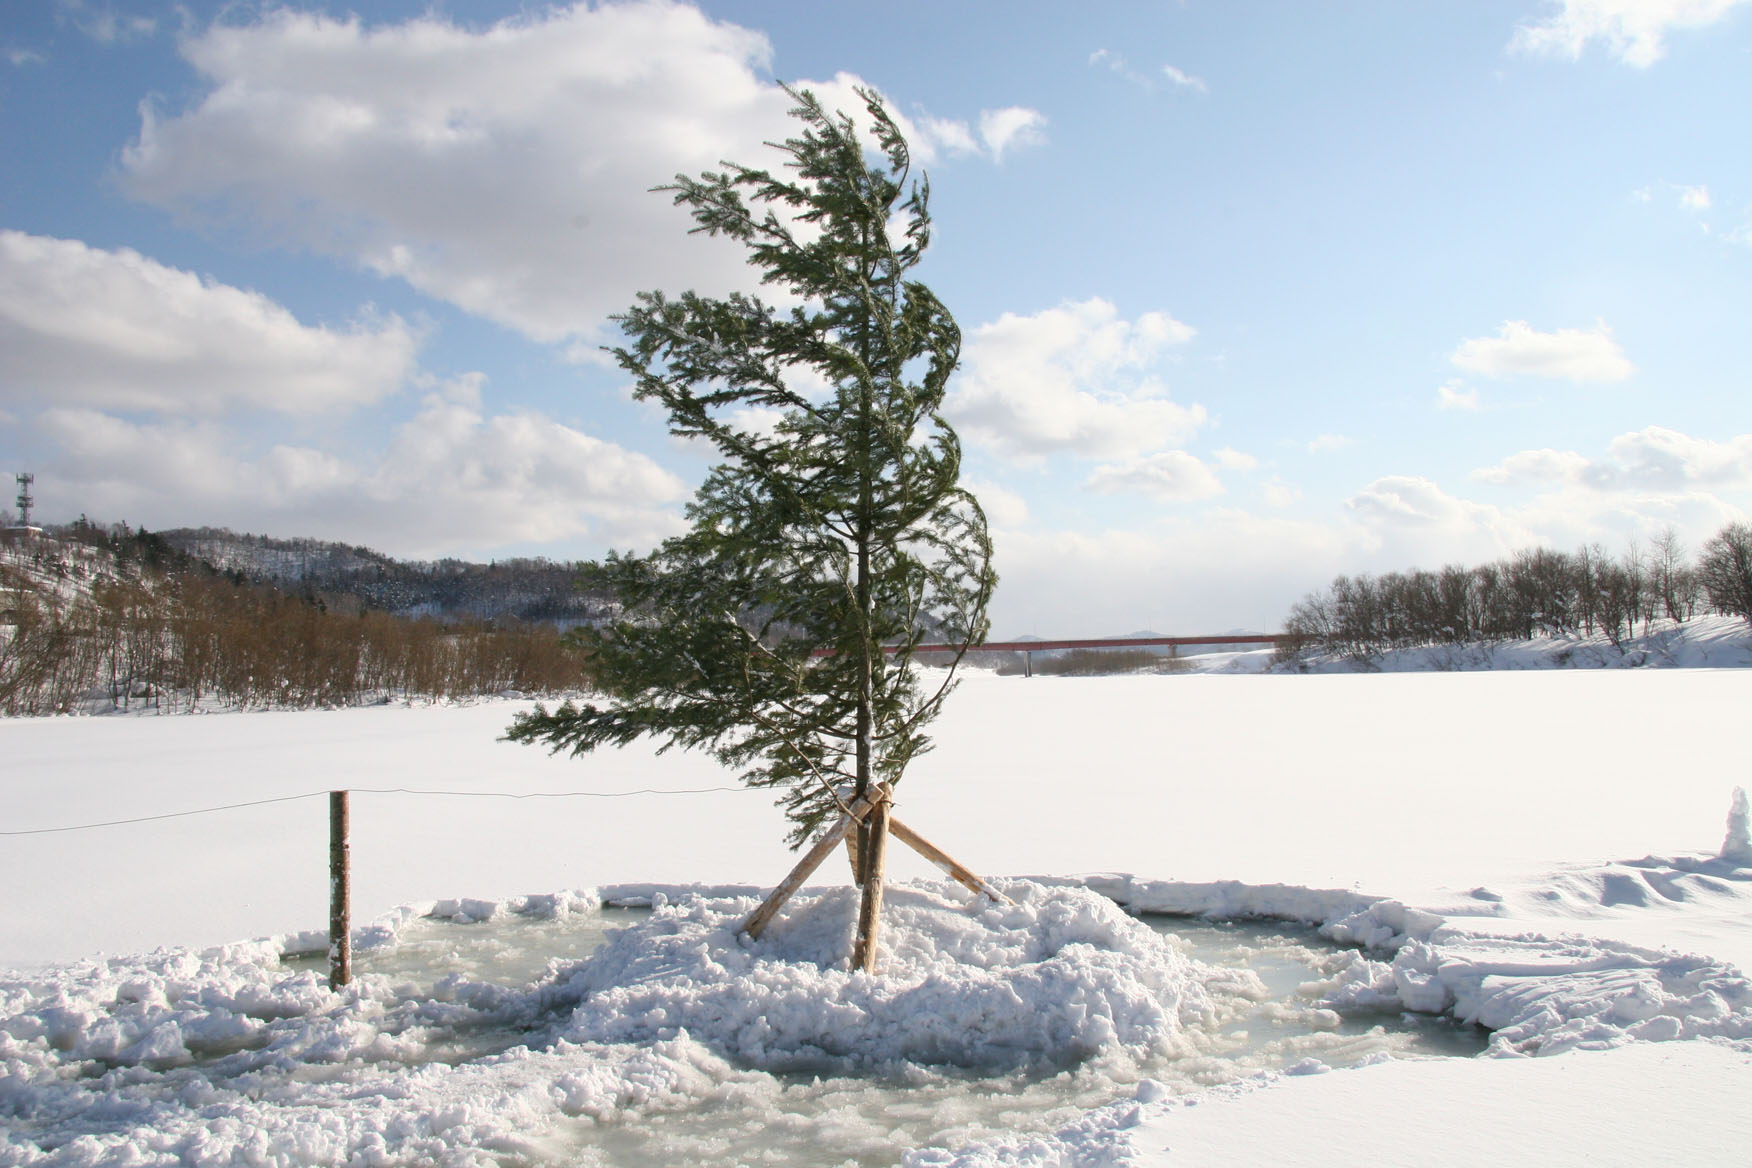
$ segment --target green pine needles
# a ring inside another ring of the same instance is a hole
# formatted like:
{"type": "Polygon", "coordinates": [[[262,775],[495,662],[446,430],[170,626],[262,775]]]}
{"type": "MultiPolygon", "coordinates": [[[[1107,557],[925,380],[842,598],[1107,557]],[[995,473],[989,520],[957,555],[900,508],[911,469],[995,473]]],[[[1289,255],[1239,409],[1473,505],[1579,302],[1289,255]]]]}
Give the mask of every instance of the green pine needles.
{"type": "Polygon", "coordinates": [[[672,433],[713,443],[720,457],[686,512],[692,528],[644,557],[616,554],[588,568],[586,586],[609,591],[622,606],[619,621],[570,634],[588,652],[597,698],[519,716],[507,737],[580,753],[650,735],[663,745],[706,749],[752,785],[780,789],[796,847],[857,797],[898,780],[909,763],[930,747],[925,731],[953,685],[954,665],[987,635],[986,607],[996,581],[986,520],[977,500],[959,485],[960,442],[938,412],[959,357],[960,333],[949,312],[926,286],[908,277],[929,243],[928,181],[911,182],[908,145],[876,95],[863,90],[876,148],[868,153],[849,116],[827,114],[812,94],[790,90],[802,135],[772,146],[786,156],[783,176],[734,164],[662,187],[693,214],[697,231],[737,239],[789,307],[781,309],[740,293],[721,300],[647,292],[618,320],[630,341],[614,355],[636,380],[635,395],[663,404],[672,433]],[[954,645],[949,671],[926,686],[911,663],[918,645],[954,645]]]}

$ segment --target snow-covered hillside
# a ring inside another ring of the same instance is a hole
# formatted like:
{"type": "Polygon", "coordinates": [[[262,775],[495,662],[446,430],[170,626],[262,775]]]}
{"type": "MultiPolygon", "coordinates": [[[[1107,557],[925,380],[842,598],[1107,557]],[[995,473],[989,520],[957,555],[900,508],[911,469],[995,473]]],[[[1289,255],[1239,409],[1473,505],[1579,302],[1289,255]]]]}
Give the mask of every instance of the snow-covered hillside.
{"type": "Polygon", "coordinates": [[[0,981],[0,1164],[145,1163],[620,1163],[616,1131],[657,1132],[701,1107],[721,1108],[727,1149],[784,1129],[821,1148],[913,1146],[912,1165],[1294,1163],[1732,1163],[1752,1134],[1742,1101],[1752,1084],[1752,869],[1736,856],[1731,796],[1748,782],[1740,736],[1752,670],[1549,670],[1507,672],[1094,678],[969,678],[900,793],[901,818],[1010,890],[1021,908],[979,906],[903,851],[895,875],[932,881],[898,895],[890,964],[868,984],[835,969],[849,898],[810,894],[794,919],[820,925],[738,945],[727,927],[789,867],[780,812],[700,758],[632,749],[571,762],[495,741],[516,704],[0,722],[10,832],[0,862],[8,909],[0,962],[26,968],[0,981]],[[1318,923],[1351,949],[1325,959],[1302,1009],[1350,1018],[1442,1011],[1492,1028],[1489,1056],[1333,1069],[1306,1054],[1190,1096],[1120,1067],[1198,1030],[1198,994],[1223,994],[1223,974],[1190,971],[1100,903],[1187,913],[1275,915],[1318,923]],[[354,788],[355,911],[392,952],[430,910],[458,920],[590,916],[603,895],[670,903],[594,964],[566,956],[548,980],[363,981],[340,997],[277,954],[313,943],[326,909],[326,788],[354,788]],[[1014,1058],[1085,1048],[1111,1102],[1068,1116],[1030,1102],[1012,1109],[1004,1130],[965,1138],[949,1115],[875,1121],[829,1095],[808,1119],[780,1071],[822,999],[837,1003],[824,1032],[848,1037],[831,1075],[858,1074],[860,1058],[932,1084],[969,1033],[998,1036],[1014,1058]],[[57,832],[54,828],[251,803],[197,816],[57,832]],[[521,1025],[521,1046],[477,1038],[521,1025]]]}

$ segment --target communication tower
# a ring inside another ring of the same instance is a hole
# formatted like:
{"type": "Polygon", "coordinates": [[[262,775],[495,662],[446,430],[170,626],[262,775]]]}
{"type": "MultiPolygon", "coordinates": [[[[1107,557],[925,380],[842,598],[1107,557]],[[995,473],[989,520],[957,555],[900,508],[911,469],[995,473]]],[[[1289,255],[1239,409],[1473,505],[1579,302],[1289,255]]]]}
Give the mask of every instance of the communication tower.
{"type": "Polygon", "coordinates": [[[34,474],[27,472],[22,472],[15,475],[19,490],[16,502],[19,512],[19,526],[28,528],[30,524],[30,510],[34,503],[34,499],[30,493],[30,487],[34,480],[34,474]]]}

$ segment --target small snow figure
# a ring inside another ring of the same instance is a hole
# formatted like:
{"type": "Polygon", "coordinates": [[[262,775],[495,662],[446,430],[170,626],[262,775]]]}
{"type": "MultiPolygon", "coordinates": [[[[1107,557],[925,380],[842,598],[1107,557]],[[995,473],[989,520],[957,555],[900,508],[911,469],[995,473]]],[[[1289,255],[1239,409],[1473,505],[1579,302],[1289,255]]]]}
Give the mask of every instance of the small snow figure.
{"type": "Polygon", "coordinates": [[[1729,816],[1727,821],[1728,829],[1720,854],[1722,860],[1741,865],[1752,864],[1752,812],[1749,808],[1746,789],[1737,787],[1734,792],[1729,816]]]}

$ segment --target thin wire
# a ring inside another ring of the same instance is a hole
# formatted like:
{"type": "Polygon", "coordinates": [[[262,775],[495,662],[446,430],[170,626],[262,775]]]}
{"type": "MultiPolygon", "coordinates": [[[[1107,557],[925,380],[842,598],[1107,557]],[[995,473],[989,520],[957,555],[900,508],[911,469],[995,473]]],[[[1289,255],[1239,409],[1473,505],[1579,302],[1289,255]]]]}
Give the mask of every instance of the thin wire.
{"type": "MultiPolygon", "coordinates": [[[[389,795],[394,794],[522,799],[552,799],[582,797],[599,798],[618,798],[642,795],[685,795],[748,792],[754,788],[740,787],[713,787],[692,789],[643,789],[613,792],[572,791],[568,792],[531,792],[463,791],[396,788],[386,789],[346,788],[352,793],[389,795]]],[[[329,791],[324,790],[197,809],[77,825],[19,830],[0,830],[0,836],[11,837],[60,833],[173,819],[294,801],[328,795],[329,791]]]]}
{"type": "Polygon", "coordinates": [[[364,788],[347,788],[350,792],[366,794],[395,794],[533,799],[585,797],[600,798],[617,798],[641,795],[687,795],[726,792],[730,793],[747,792],[754,788],[721,786],[708,788],[682,789],[641,789],[612,792],[574,791],[566,792],[531,792],[467,791],[397,788],[380,789],[364,788]]]}
{"type": "Polygon", "coordinates": [[[214,807],[78,825],[32,829],[0,831],[2,836],[24,836],[67,832],[185,817],[243,808],[293,801],[317,796],[327,792],[309,792],[303,794],[279,797],[214,807]]]}

